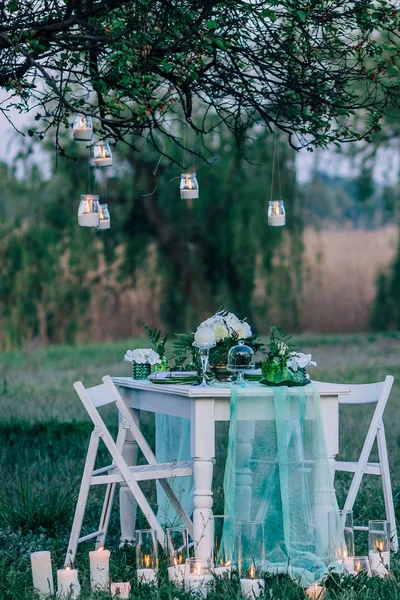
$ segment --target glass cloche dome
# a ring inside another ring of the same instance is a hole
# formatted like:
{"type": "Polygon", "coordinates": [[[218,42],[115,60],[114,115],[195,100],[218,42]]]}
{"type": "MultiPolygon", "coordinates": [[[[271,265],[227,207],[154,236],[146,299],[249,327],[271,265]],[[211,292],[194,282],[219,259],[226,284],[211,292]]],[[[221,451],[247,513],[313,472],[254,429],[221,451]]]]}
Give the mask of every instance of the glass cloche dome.
{"type": "Polygon", "coordinates": [[[236,372],[238,375],[236,382],[239,385],[245,385],[244,376],[243,378],[244,372],[255,368],[254,357],[254,351],[241,340],[229,350],[228,357],[227,367],[229,371],[236,372]]]}

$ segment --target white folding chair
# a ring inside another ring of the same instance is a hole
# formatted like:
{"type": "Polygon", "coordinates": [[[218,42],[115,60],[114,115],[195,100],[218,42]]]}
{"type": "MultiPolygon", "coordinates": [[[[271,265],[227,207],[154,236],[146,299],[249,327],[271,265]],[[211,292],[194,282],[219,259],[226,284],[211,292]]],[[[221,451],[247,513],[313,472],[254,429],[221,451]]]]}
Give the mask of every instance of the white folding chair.
{"type": "MultiPolygon", "coordinates": [[[[341,461],[335,461],[335,471],[354,473],[343,509],[352,511],[364,474],[381,476],[385,504],[386,520],[390,521],[392,549],[397,553],[398,547],[398,540],[391,481],[390,474],[383,415],[394,381],[393,376],[386,376],[385,381],[377,383],[350,385],[350,395],[339,396],[339,405],[377,404],[375,409],[362,450],[359,460],[355,462],[341,461]],[[368,462],[376,438],[379,462],[375,463],[368,462]]],[[[368,531],[368,526],[354,526],[355,530],[368,531]]]]}
{"type": "Polygon", "coordinates": [[[189,533],[193,537],[193,524],[180,505],[179,501],[166,479],[191,475],[193,471],[192,461],[165,463],[158,463],[155,456],[135,421],[129,408],[125,403],[109,376],[105,376],[101,385],[86,389],[80,381],[73,385],[94,425],[90,440],[65,562],[66,566],[74,562],[78,544],[96,537],[96,549],[104,545],[107,533],[116,485],[122,483],[127,486],[150,524],[156,530],[158,541],[165,546],[165,534],[139,485],[139,481],[159,480],[170,501],[189,533]],[[106,485],[106,492],[98,530],[82,537],[80,535],[90,487],[98,485],[106,485]],[[129,429],[147,461],[147,465],[129,466],[123,456],[123,446],[129,429]],[[98,408],[112,403],[115,404],[119,412],[119,427],[115,442],[99,413],[98,408]],[[100,439],[102,439],[112,458],[113,464],[94,470],[97,452],[100,439]]]}

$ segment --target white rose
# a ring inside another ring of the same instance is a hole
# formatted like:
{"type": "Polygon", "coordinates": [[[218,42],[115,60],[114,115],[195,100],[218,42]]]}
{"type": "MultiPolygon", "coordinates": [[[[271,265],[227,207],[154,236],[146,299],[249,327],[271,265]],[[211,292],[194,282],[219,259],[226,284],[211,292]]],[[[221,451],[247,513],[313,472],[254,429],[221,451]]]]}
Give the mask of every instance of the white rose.
{"type": "Polygon", "coordinates": [[[233,327],[234,329],[237,333],[240,339],[244,339],[248,338],[252,336],[252,332],[250,327],[248,323],[245,321],[241,322],[240,322],[233,327]]]}
{"type": "Polygon", "coordinates": [[[312,354],[296,353],[289,357],[287,364],[293,371],[297,371],[299,367],[300,368],[305,368],[309,366],[317,366],[316,362],[311,360],[312,354]]]}
{"type": "Polygon", "coordinates": [[[151,365],[159,364],[161,363],[161,359],[158,353],[153,350],[154,349],[150,349],[146,351],[146,362],[151,365]]]}
{"type": "Polygon", "coordinates": [[[224,324],[216,324],[213,328],[213,329],[216,339],[217,342],[226,338],[230,335],[229,334],[228,330],[224,324]]]}

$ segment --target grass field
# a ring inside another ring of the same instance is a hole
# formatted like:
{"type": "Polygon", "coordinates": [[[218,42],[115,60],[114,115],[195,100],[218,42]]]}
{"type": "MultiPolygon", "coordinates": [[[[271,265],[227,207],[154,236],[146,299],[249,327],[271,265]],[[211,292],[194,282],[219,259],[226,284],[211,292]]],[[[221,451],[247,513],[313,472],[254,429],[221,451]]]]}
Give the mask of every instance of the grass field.
{"type": "MultiPolygon", "coordinates": [[[[52,551],[54,566],[62,567],[81,472],[91,426],[72,387],[73,382],[80,379],[88,386],[96,384],[103,375],[130,375],[130,366],[122,361],[126,348],[140,345],[140,340],[73,347],[62,346],[2,354],[0,365],[0,600],[27,600],[32,598],[29,553],[35,550],[48,549],[52,551]]],[[[400,409],[400,333],[383,335],[298,336],[297,341],[302,350],[311,352],[319,364],[311,373],[315,379],[347,383],[381,381],[387,373],[394,375],[396,381],[385,420],[397,514],[400,518],[400,428],[398,416],[400,409]]],[[[400,570],[395,564],[390,577],[386,581],[365,579],[329,580],[327,598],[341,600],[400,598],[400,570]]],[[[371,413],[368,409],[349,408],[341,412],[340,431],[341,459],[356,459],[363,442],[371,413]]],[[[112,551],[112,576],[114,580],[134,580],[134,557],[131,549],[118,550],[118,509],[113,514],[110,536],[107,545],[112,551]]],[[[374,482],[364,483],[355,511],[356,522],[384,515],[382,498],[374,482]]],[[[266,598],[279,600],[304,599],[304,592],[284,577],[275,577],[267,582],[266,598]]],[[[221,484],[226,443],[227,428],[223,424],[218,432],[217,447],[217,463],[214,492],[216,512],[222,510],[221,484]]],[[[173,589],[164,577],[157,592],[145,586],[134,586],[133,597],[142,599],[159,598],[171,600],[189,596],[173,589]]],[[[110,598],[107,594],[89,595],[87,555],[90,543],[80,549],[77,562],[82,582],[82,598],[110,598]]],[[[232,582],[220,581],[209,600],[225,600],[239,598],[238,583],[235,578],[232,582]]],[[[89,508],[87,527],[93,525],[98,517],[98,499],[94,498],[89,508]]],[[[347,482],[343,479],[338,481],[337,488],[340,500],[347,482]]],[[[145,417],[144,426],[149,432],[152,428],[151,418],[145,417]]],[[[109,414],[110,426],[114,422],[109,414]]]]}

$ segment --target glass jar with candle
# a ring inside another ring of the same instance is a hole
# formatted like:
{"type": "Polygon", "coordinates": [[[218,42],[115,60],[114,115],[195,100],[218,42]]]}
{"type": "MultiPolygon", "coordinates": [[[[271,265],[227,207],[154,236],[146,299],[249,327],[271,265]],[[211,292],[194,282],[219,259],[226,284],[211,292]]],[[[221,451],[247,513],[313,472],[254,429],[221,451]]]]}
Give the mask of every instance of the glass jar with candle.
{"type": "Polygon", "coordinates": [[[236,551],[235,547],[236,537],[236,527],[235,518],[231,516],[219,515],[214,515],[213,518],[214,542],[214,549],[213,553],[214,559],[214,574],[218,576],[223,576],[231,573],[236,559],[236,551]]]}
{"type": "Polygon", "coordinates": [[[185,588],[205,597],[207,596],[213,584],[213,578],[211,569],[212,567],[211,560],[206,558],[189,558],[186,568],[185,575],[185,588]]]}
{"type": "Polygon", "coordinates": [[[374,520],[369,522],[369,560],[372,573],[382,577],[386,576],[390,567],[390,522],[385,520],[383,521],[374,520]]]}
{"type": "Polygon", "coordinates": [[[111,149],[108,140],[100,140],[93,145],[93,163],[95,167],[107,167],[112,166],[113,162],[111,149]]]}
{"type": "Polygon", "coordinates": [[[140,581],[144,583],[148,583],[156,581],[156,578],[158,566],[158,551],[156,531],[153,528],[148,530],[138,530],[135,532],[136,536],[136,554],[137,576],[140,581]]]}
{"type": "Polygon", "coordinates": [[[186,528],[182,527],[174,527],[172,528],[166,528],[166,534],[167,548],[169,560],[168,574],[169,580],[174,582],[178,586],[182,587],[184,582],[186,563],[189,557],[189,549],[188,532],[186,528]]]}
{"type": "Polygon", "coordinates": [[[180,194],[182,199],[195,199],[199,197],[199,188],[197,179],[195,173],[186,172],[181,174],[180,189],[180,194]]]}
{"type": "Polygon", "coordinates": [[[100,208],[98,195],[84,194],[86,195],[81,195],[81,198],[78,211],[78,222],[80,226],[85,227],[99,227],[100,220],[100,216],[99,212],[100,208]]]}
{"type": "Polygon", "coordinates": [[[243,521],[238,523],[238,558],[240,582],[242,594],[246,597],[258,597],[263,594],[265,583],[263,578],[264,568],[264,529],[263,522],[259,521],[243,521]]]}
{"type": "Polygon", "coordinates": [[[338,563],[343,565],[346,570],[351,573],[354,571],[354,534],[353,511],[336,510],[328,512],[328,526],[329,548],[329,561],[338,563]]]}
{"type": "Polygon", "coordinates": [[[109,229],[110,229],[110,216],[108,206],[107,204],[100,204],[99,207],[99,225],[98,229],[102,230],[109,229]]]}
{"type": "Polygon", "coordinates": [[[370,578],[371,574],[370,565],[368,556],[355,556],[354,559],[354,574],[357,575],[363,572],[366,573],[370,578]]]}
{"type": "Polygon", "coordinates": [[[273,226],[284,226],[286,222],[284,203],[282,200],[276,200],[274,201],[269,201],[268,214],[268,225],[273,226]]]}
{"type": "Polygon", "coordinates": [[[73,130],[72,134],[75,141],[91,141],[93,134],[93,129],[92,118],[89,116],[81,114],[77,114],[73,126],[73,130]]]}

